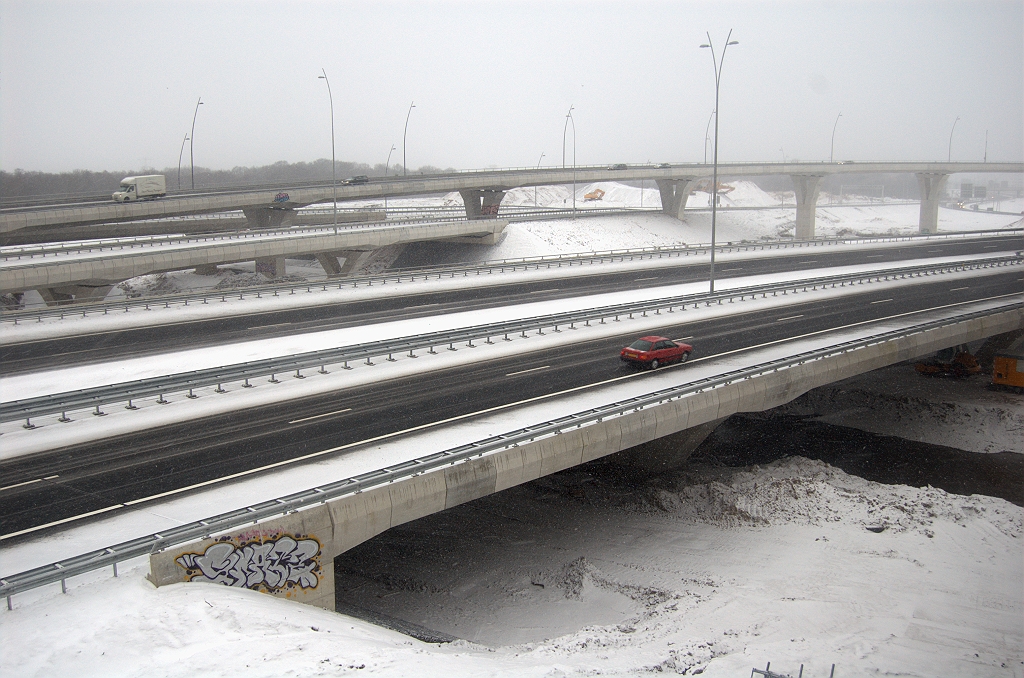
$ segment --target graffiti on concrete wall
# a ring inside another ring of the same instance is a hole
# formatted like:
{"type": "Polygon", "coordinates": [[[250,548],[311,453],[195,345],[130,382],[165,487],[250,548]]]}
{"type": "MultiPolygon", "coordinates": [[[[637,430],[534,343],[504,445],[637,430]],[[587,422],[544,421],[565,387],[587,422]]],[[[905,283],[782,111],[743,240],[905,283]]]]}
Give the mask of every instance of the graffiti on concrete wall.
{"type": "Polygon", "coordinates": [[[222,542],[210,545],[203,553],[185,553],[174,560],[185,569],[188,581],[208,581],[226,585],[273,592],[290,590],[296,588],[309,589],[317,587],[321,570],[320,559],[321,543],[314,538],[279,535],[273,539],[253,541],[238,545],[228,542],[222,542]]]}

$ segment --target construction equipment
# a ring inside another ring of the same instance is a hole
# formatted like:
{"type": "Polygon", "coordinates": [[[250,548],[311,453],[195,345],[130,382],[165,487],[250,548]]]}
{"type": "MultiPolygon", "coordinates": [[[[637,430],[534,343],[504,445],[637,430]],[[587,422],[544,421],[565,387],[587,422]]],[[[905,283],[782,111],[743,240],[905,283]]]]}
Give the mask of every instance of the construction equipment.
{"type": "Polygon", "coordinates": [[[964,378],[981,372],[980,364],[970,352],[966,344],[954,347],[940,350],[933,359],[916,363],[914,367],[918,373],[927,376],[947,376],[957,378],[964,378]]]}
{"type": "Polygon", "coordinates": [[[606,193],[601,189],[597,188],[591,192],[584,195],[584,201],[594,201],[601,200],[606,193]]]}
{"type": "Polygon", "coordinates": [[[1024,394],[1024,353],[1016,352],[998,352],[993,357],[993,364],[992,387],[1009,389],[1024,394]]]}

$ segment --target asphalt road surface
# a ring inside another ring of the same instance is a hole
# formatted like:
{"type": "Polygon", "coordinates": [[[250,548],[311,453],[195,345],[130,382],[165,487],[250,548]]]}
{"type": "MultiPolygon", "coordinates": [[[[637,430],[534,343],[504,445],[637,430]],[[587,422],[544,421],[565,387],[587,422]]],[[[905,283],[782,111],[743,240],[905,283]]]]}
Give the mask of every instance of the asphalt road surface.
{"type": "MultiPolygon", "coordinates": [[[[651,372],[631,370],[618,360],[618,350],[637,336],[633,332],[617,337],[581,341],[561,348],[482,362],[472,366],[431,372],[329,394],[230,413],[34,455],[0,463],[0,536],[324,450],[520,401],[619,378],[643,379],[651,372]]],[[[932,278],[914,286],[873,290],[845,297],[801,303],[784,308],[754,310],[723,318],[690,323],[685,313],[666,315],[662,334],[694,344],[693,361],[852,323],[1001,295],[1021,295],[1021,271],[1012,271],[963,282],[932,278]]],[[[664,368],[686,370],[686,364],[664,368]]]]}

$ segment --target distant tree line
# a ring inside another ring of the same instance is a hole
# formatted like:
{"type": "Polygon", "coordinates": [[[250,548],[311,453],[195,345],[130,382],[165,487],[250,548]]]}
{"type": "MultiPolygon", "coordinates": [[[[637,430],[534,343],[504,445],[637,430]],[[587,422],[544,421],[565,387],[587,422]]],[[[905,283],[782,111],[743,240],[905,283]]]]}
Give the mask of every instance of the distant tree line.
{"type": "MultiPolygon", "coordinates": [[[[174,167],[161,170],[148,168],[120,171],[100,171],[76,170],[71,172],[55,173],[15,170],[11,172],[0,170],[0,198],[24,198],[36,196],[65,196],[70,197],[108,195],[116,190],[122,178],[135,175],[162,174],[166,175],[168,191],[173,192],[178,189],[178,168],[174,167]]],[[[312,162],[287,163],[283,161],[260,167],[236,167],[230,170],[213,170],[196,166],[195,171],[195,188],[216,188],[313,181],[330,181],[332,177],[331,161],[322,159],[312,162]]],[[[385,165],[337,161],[336,172],[339,181],[355,175],[385,176],[385,165]]],[[[184,166],[181,171],[181,189],[188,190],[191,186],[191,170],[184,166]]],[[[450,168],[446,170],[428,165],[414,171],[418,174],[431,174],[454,170],[450,168]]],[[[402,174],[403,169],[400,164],[392,164],[388,170],[390,176],[402,174]]]]}

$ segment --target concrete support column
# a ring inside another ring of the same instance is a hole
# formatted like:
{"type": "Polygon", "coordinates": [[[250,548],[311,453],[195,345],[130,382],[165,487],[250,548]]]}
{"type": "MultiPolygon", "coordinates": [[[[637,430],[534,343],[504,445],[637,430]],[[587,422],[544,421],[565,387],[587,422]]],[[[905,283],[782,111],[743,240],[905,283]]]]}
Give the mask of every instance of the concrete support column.
{"type": "Polygon", "coordinates": [[[696,183],[696,179],[683,179],[681,180],[656,180],[660,193],[663,213],[679,220],[683,220],[685,205],[696,183]]]}
{"type": "Polygon", "coordinates": [[[99,284],[83,284],[49,288],[37,289],[47,306],[65,305],[76,302],[95,301],[102,301],[112,288],[112,284],[103,283],[99,284]]]}
{"type": "Polygon", "coordinates": [[[459,191],[463,199],[468,219],[496,218],[501,202],[505,195],[505,191],[500,189],[485,189],[481,190],[471,189],[465,189],[459,191]]]}
{"type": "Polygon", "coordinates": [[[255,272],[272,279],[282,277],[286,274],[286,262],[285,257],[264,257],[255,259],[255,272]]]}
{"type": "Polygon", "coordinates": [[[277,228],[290,224],[295,214],[294,210],[286,208],[243,208],[243,212],[246,218],[246,224],[249,229],[270,229],[277,228]]]}
{"type": "Polygon", "coordinates": [[[949,175],[934,173],[920,173],[916,175],[919,183],[921,200],[920,206],[919,233],[936,233],[939,202],[944,195],[946,183],[949,175]]]}
{"type": "Polygon", "coordinates": [[[315,253],[316,258],[329,277],[343,277],[351,275],[372,255],[375,250],[351,250],[315,253]]]}
{"type": "Polygon", "coordinates": [[[790,175],[794,185],[797,205],[795,231],[796,240],[814,239],[816,205],[819,193],[822,176],[812,175],[790,175]]]}

